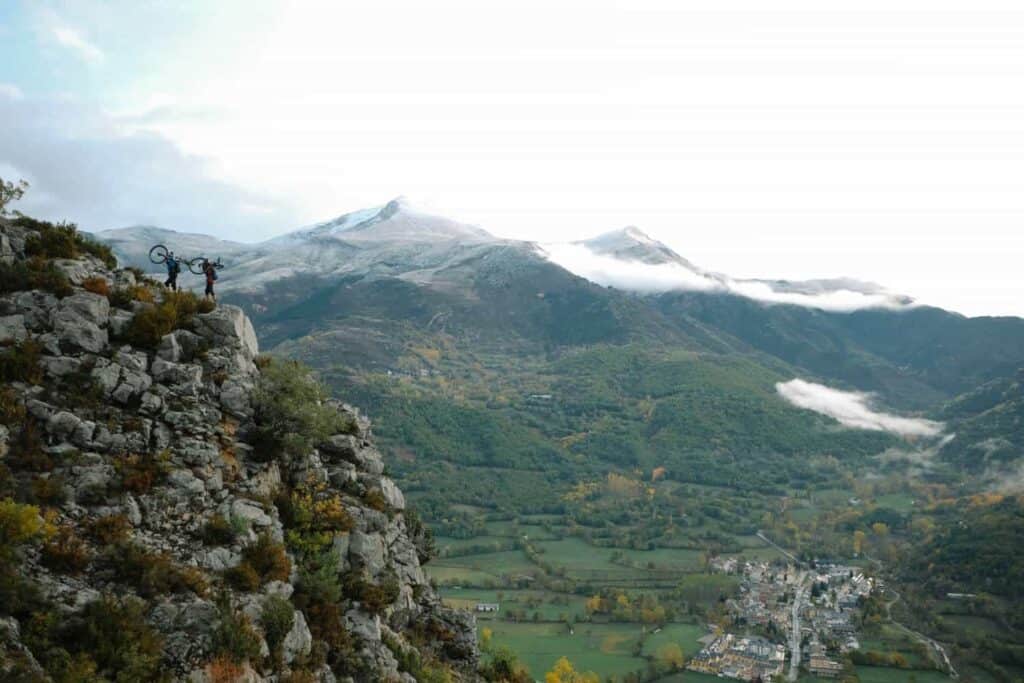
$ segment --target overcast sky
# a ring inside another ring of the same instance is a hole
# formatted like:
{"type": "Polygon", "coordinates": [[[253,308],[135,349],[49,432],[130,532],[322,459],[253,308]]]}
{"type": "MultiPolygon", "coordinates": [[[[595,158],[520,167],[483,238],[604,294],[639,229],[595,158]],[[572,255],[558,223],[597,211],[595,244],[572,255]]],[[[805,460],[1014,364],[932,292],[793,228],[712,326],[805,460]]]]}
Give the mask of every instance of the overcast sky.
{"type": "Polygon", "coordinates": [[[99,229],[146,223],[252,241],[403,195],[501,235],[546,241],[578,239],[633,223],[705,268],[740,277],[858,277],[967,314],[1024,314],[1024,5],[1018,0],[831,1],[529,0],[501,3],[470,0],[275,2],[252,0],[117,2],[0,2],[0,177],[26,177],[33,186],[21,209],[99,229]]]}

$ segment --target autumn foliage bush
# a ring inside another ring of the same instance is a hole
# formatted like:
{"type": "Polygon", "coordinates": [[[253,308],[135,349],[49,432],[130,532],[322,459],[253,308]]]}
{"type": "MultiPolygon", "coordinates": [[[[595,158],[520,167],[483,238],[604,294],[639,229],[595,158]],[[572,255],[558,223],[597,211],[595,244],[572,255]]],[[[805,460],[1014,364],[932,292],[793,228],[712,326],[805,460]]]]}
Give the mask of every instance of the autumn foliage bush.
{"type": "Polygon", "coordinates": [[[163,336],[175,330],[189,326],[195,315],[212,311],[214,307],[214,303],[206,299],[199,299],[194,293],[185,291],[170,291],[165,293],[162,301],[144,308],[136,313],[131,322],[126,333],[127,340],[134,345],[145,348],[155,348],[163,336]]]}

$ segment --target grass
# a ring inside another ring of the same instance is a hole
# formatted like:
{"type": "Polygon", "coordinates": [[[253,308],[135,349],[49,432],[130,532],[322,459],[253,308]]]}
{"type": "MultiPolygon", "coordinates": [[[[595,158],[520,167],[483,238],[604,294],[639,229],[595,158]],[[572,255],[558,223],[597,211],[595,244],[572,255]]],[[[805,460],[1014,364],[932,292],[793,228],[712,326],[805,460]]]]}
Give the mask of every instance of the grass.
{"type": "Polygon", "coordinates": [[[698,641],[707,634],[707,629],[697,624],[677,623],[679,624],[668,624],[659,631],[648,636],[644,641],[642,653],[648,656],[655,656],[658,650],[667,644],[678,644],[686,657],[691,657],[699,651],[702,646],[698,641]]]}
{"type": "Polygon", "coordinates": [[[857,666],[856,670],[860,683],[907,683],[912,680],[911,675],[916,679],[917,683],[947,683],[951,680],[946,674],[934,671],[915,670],[881,667],[857,666]]]}
{"type": "Polygon", "coordinates": [[[574,635],[570,635],[563,624],[544,624],[495,622],[486,625],[493,630],[493,644],[509,647],[515,651],[535,679],[541,679],[560,657],[565,656],[572,661],[577,671],[593,671],[602,675],[620,675],[646,668],[646,659],[632,656],[632,650],[640,635],[640,626],[635,624],[577,624],[574,635]]]}

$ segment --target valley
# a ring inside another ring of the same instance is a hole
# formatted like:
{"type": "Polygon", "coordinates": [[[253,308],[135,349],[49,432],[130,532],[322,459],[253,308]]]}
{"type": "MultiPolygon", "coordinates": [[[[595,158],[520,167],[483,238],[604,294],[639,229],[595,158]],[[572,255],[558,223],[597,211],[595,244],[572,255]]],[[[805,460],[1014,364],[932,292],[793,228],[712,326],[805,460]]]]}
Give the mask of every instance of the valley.
{"type": "MultiPolygon", "coordinates": [[[[452,606],[498,605],[497,612],[478,612],[478,635],[494,658],[507,647],[539,680],[564,656],[578,669],[623,681],[691,681],[705,675],[683,668],[704,646],[699,640],[713,632],[761,635],[788,648],[793,634],[747,623],[726,607],[740,589],[740,578],[715,569],[723,562],[832,563],[856,567],[885,587],[862,598],[854,625],[862,647],[844,652],[839,642],[820,642],[815,654],[841,665],[841,677],[863,681],[948,680],[949,668],[914,632],[943,645],[963,681],[1012,681],[1024,670],[1021,561],[1006,550],[1018,546],[1022,501],[1014,482],[1022,462],[1018,369],[1024,367],[1024,320],[963,317],[844,280],[803,283],[760,283],[781,304],[748,295],[749,287],[703,272],[632,228],[592,243],[606,257],[690,271],[719,283],[711,289],[638,292],[602,286],[565,269],[537,245],[493,238],[482,231],[416,212],[396,200],[379,210],[359,212],[258,245],[225,245],[234,262],[224,273],[223,296],[252,316],[265,350],[310,364],[336,396],[372,414],[389,471],[435,534],[436,555],[424,568],[452,606]],[[797,378],[829,399],[809,410],[784,397],[779,387],[797,378]],[[847,310],[831,309],[837,293],[870,303],[847,310]]],[[[105,236],[122,258],[138,259],[140,237],[130,231],[105,236]]],[[[796,673],[812,681],[806,656],[796,673]]]]}

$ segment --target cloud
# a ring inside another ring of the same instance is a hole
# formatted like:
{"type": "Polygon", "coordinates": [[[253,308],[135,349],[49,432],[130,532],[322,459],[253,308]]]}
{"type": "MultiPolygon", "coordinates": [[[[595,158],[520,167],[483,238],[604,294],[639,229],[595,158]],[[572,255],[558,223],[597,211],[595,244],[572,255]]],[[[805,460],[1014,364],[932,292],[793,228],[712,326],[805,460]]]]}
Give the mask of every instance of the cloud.
{"type": "Polygon", "coordinates": [[[758,280],[742,280],[715,273],[709,273],[687,267],[681,263],[662,263],[654,264],[628,260],[597,253],[581,244],[543,244],[541,250],[542,255],[571,272],[603,286],[644,293],[659,293],[673,291],[698,291],[727,293],[770,304],[787,304],[836,312],[848,312],[872,308],[902,309],[913,304],[908,298],[889,292],[880,287],[840,280],[825,284],[819,282],[801,283],[803,287],[758,280]]]}
{"type": "Polygon", "coordinates": [[[0,92],[0,167],[14,168],[33,185],[17,208],[28,214],[47,219],[75,221],[88,230],[147,224],[187,231],[210,232],[225,237],[253,240],[269,235],[294,221],[294,209],[283,199],[263,193],[253,192],[213,176],[208,159],[186,154],[165,136],[154,133],[134,131],[97,109],[70,99],[16,98],[0,92]]]}
{"type": "Polygon", "coordinates": [[[105,54],[101,49],[85,37],[80,30],[70,25],[66,21],[50,8],[37,6],[35,13],[37,30],[45,40],[51,41],[67,49],[83,61],[92,64],[97,64],[105,61],[105,54]]]}
{"type": "Polygon", "coordinates": [[[92,63],[98,63],[103,61],[105,57],[104,53],[96,46],[84,38],[79,32],[72,28],[65,25],[52,27],[53,35],[57,42],[65,47],[69,48],[85,61],[92,63]]]}
{"type": "Polygon", "coordinates": [[[13,84],[4,83],[0,83],[0,97],[2,97],[14,100],[19,100],[24,99],[24,93],[19,87],[13,84]]]}
{"type": "Polygon", "coordinates": [[[936,437],[943,434],[945,427],[944,423],[923,419],[902,417],[874,410],[871,406],[871,395],[863,393],[842,391],[819,384],[798,379],[776,384],[776,389],[783,398],[795,406],[817,412],[835,419],[844,425],[853,428],[877,431],[884,431],[906,437],[936,437]]]}
{"type": "Polygon", "coordinates": [[[581,244],[544,244],[541,252],[546,258],[579,276],[601,285],[648,293],[669,291],[675,289],[706,291],[720,289],[720,284],[707,276],[675,263],[653,265],[620,259],[596,253],[581,244]]]}

